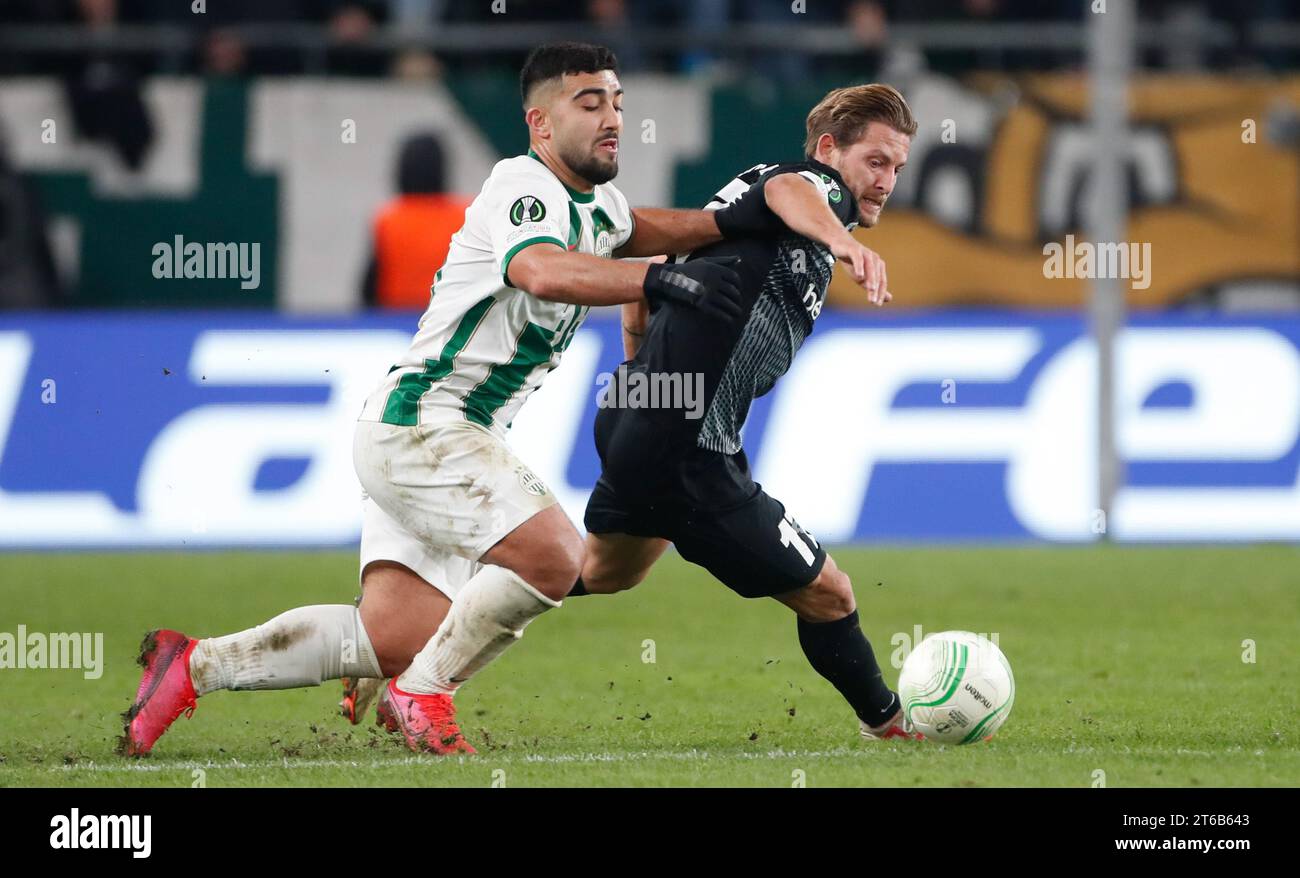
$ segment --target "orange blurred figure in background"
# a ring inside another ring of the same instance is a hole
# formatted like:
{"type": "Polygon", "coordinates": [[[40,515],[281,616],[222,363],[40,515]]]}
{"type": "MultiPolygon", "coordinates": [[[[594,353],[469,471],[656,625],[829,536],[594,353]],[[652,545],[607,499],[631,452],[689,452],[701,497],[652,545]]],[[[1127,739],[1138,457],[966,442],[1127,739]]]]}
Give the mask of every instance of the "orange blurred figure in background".
{"type": "Polygon", "coordinates": [[[468,199],[443,192],[445,179],[443,149],[433,134],[417,134],[406,140],[402,147],[397,170],[398,195],[377,211],[372,228],[373,253],[363,286],[363,301],[369,307],[422,310],[427,307],[434,274],[446,260],[451,237],[463,225],[468,199]]]}

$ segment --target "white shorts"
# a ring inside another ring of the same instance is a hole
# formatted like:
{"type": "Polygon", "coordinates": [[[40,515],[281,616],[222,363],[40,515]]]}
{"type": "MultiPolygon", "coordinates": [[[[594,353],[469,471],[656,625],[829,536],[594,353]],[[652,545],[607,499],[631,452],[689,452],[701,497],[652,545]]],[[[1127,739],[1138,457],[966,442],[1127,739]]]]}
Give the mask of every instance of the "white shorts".
{"type": "Polygon", "coordinates": [[[360,556],[360,572],[372,561],[392,561],[406,566],[454,600],[462,585],[480,569],[480,556],[525,521],[557,502],[554,493],[515,456],[499,435],[468,421],[400,427],[379,422],[358,421],[354,437],[354,465],[363,489],[363,519],[360,556]]]}

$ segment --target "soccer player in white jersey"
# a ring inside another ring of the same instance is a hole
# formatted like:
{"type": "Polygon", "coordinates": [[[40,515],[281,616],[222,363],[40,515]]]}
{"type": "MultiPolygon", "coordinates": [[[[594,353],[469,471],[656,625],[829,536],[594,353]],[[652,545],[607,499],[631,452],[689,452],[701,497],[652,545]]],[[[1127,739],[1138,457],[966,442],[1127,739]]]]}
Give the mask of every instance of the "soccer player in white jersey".
{"type": "Polygon", "coordinates": [[[616,176],[623,96],[614,55],[603,47],[568,43],[534,49],[521,71],[521,91],[531,147],[527,155],[499,161],[456,233],[409,351],[366,401],[355,432],[354,463],[364,491],[360,604],[297,607],[249,630],[200,640],[169,629],[151,631],[141,647],[142,680],[125,722],[121,753],[146,754],[179,714],[194,711],[197,698],[217,689],[276,689],[318,685],[325,679],[392,677],[380,697],[379,720],[417,751],[474,753],[456,725],[452,693],[518,639],[530,620],[559,605],[580,577],[585,545],[550,491],[504,441],[510,421],[559,360],[591,306],[666,301],[728,319],[741,313],[734,259],[696,260],[679,266],[612,259],[682,252],[766,227],[761,204],[742,200],[720,211],[631,209],[610,182],[616,176]]]}

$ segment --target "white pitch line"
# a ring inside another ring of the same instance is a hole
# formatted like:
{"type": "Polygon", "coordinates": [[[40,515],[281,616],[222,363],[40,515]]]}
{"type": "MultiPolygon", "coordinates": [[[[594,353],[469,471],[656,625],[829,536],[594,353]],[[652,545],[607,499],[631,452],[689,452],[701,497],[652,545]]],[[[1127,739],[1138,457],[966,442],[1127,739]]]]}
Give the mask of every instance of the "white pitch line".
{"type": "MultiPolygon", "coordinates": [[[[408,755],[365,761],[333,758],[315,759],[299,757],[252,761],[234,760],[187,760],[107,763],[63,764],[43,768],[48,773],[98,772],[117,773],[207,770],[260,771],[271,769],[295,770],[324,768],[378,769],[409,766],[435,766],[454,759],[455,764],[471,764],[491,767],[503,764],[584,764],[615,763],[650,760],[685,762],[715,760],[788,760],[834,758],[868,759],[883,755],[906,753],[902,748],[881,749],[866,746],[858,748],[844,747],[821,751],[787,751],[779,749],[763,752],[719,753],[697,750],[670,752],[636,752],[553,754],[506,753],[494,751],[474,757],[447,757],[408,755]]],[[[1211,758],[1245,752],[1240,746],[1221,751],[1208,751],[1185,748],[1133,748],[1128,746],[1114,750],[1070,747],[1060,752],[1064,756],[1101,755],[1115,756],[1170,755],[1211,758]]],[[[1253,756],[1267,755],[1263,750],[1255,750],[1253,756]]]]}
{"type": "Polygon", "coordinates": [[[511,755],[483,754],[469,762],[470,757],[404,756],[386,760],[363,761],[334,759],[285,758],[278,760],[244,761],[206,761],[192,760],[161,762],[86,763],[46,767],[46,771],[53,773],[91,772],[154,772],[195,770],[232,770],[237,771],[279,769],[342,768],[371,769],[419,765],[430,766],[441,764],[451,758],[458,764],[492,765],[501,763],[548,764],[613,763],[648,760],[691,761],[742,759],[755,760],[839,758],[868,758],[876,754],[866,749],[839,748],[831,751],[794,751],[774,750],[763,753],[737,753],[722,755],[696,750],[668,753],[594,753],[546,755],[538,754],[511,755]]]}

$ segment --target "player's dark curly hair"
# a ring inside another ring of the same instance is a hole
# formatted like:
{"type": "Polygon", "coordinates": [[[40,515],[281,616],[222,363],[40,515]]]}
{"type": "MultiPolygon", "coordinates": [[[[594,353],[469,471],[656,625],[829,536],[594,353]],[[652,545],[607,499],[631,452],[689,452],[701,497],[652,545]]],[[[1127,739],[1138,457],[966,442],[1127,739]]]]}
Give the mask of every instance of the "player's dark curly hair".
{"type": "Polygon", "coordinates": [[[539,83],[574,73],[593,73],[605,70],[619,71],[616,55],[608,47],[574,42],[562,42],[539,46],[531,51],[525,61],[520,74],[520,88],[521,98],[526,106],[531,91],[539,83]]]}

